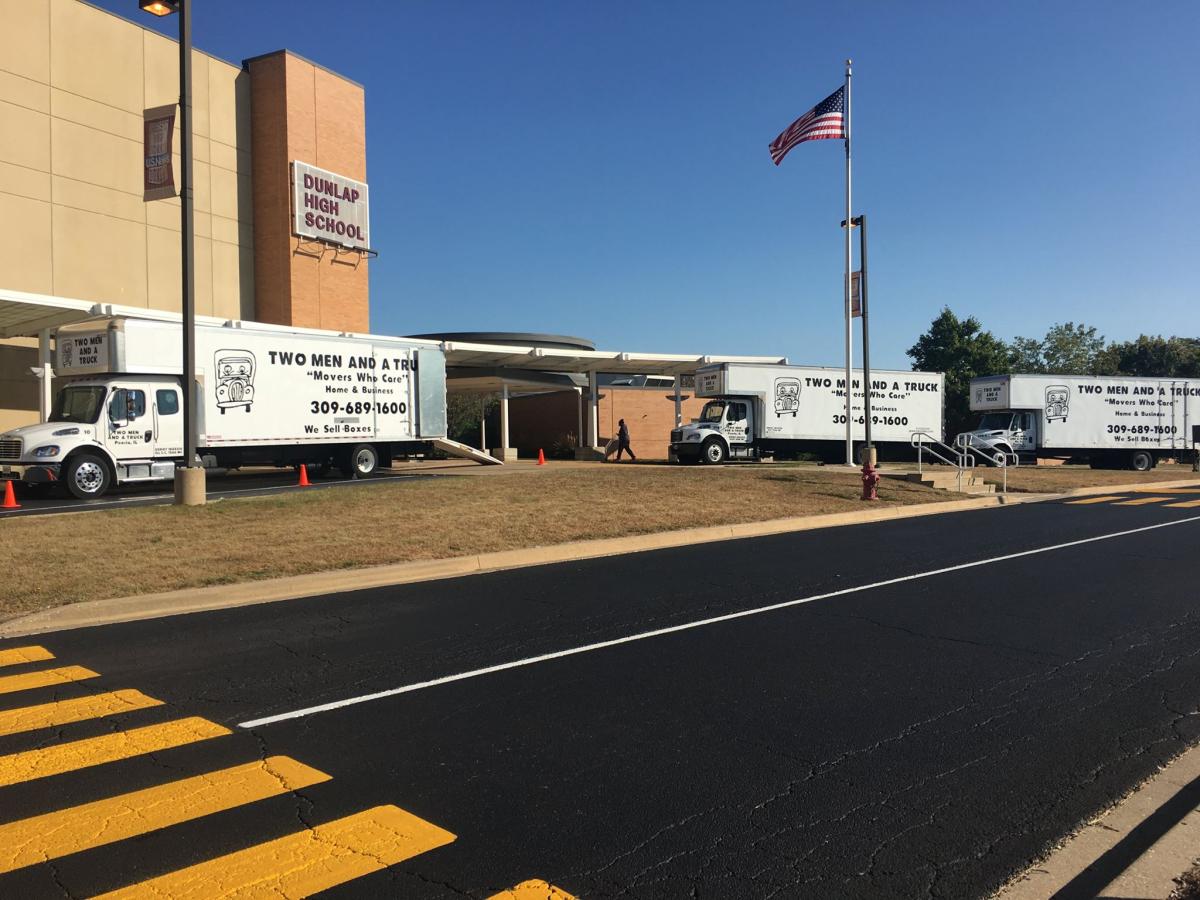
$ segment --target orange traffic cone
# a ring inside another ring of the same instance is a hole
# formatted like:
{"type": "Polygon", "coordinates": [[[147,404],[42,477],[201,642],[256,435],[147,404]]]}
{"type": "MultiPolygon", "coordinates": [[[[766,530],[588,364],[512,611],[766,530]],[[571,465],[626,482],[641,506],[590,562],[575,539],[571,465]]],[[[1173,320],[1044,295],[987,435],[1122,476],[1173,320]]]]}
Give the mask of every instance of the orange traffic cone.
{"type": "Polygon", "coordinates": [[[544,452],[541,448],[539,448],[537,465],[541,466],[546,464],[544,452]]]}
{"type": "Polygon", "coordinates": [[[0,508],[7,509],[16,509],[21,507],[16,501],[13,486],[12,480],[6,480],[5,485],[3,503],[0,503],[0,508]]]}
{"type": "Polygon", "coordinates": [[[298,486],[310,486],[310,482],[308,478],[307,469],[307,464],[302,463],[299,468],[299,477],[298,486]]]}

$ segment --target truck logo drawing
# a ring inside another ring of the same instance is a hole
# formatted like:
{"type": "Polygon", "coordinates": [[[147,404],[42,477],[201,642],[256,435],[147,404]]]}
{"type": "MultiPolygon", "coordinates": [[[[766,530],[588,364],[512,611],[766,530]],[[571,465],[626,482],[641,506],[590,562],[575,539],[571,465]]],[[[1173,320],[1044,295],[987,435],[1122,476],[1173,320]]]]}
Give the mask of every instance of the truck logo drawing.
{"type": "Polygon", "coordinates": [[[1066,422],[1068,417],[1070,392],[1067,386],[1060,385],[1047,386],[1045,393],[1045,414],[1047,422],[1058,420],[1066,422]]]}
{"type": "Polygon", "coordinates": [[[777,418],[790,413],[795,418],[799,410],[800,383],[798,379],[792,378],[776,378],[774,385],[774,407],[777,418]]]}
{"type": "Polygon", "coordinates": [[[215,355],[217,405],[223,415],[229,407],[243,406],[246,411],[250,411],[254,398],[254,390],[255,358],[252,352],[242,350],[226,349],[217,351],[215,355]]]}

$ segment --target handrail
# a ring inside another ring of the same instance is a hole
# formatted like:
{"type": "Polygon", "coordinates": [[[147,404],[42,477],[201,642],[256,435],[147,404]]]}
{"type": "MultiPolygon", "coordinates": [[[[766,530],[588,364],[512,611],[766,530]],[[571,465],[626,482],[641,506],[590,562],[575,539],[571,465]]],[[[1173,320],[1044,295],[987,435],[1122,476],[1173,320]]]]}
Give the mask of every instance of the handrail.
{"type": "Polygon", "coordinates": [[[910,446],[917,448],[918,466],[918,473],[923,475],[923,456],[926,452],[939,461],[956,469],[956,481],[958,490],[961,494],[963,473],[967,470],[974,469],[977,459],[966,441],[959,442],[965,435],[957,436],[953,447],[935,438],[928,431],[915,431],[910,434],[910,446]]]}

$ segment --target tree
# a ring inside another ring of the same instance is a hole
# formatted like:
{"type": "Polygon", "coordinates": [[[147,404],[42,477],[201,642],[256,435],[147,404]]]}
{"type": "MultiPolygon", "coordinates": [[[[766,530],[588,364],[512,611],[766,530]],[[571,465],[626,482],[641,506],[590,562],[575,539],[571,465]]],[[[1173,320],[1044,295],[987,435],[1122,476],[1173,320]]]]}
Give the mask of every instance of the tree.
{"type": "Polygon", "coordinates": [[[447,432],[449,438],[478,447],[480,440],[480,425],[482,416],[491,413],[498,403],[494,396],[462,393],[447,393],[447,432]]]}
{"type": "Polygon", "coordinates": [[[974,427],[975,419],[969,408],[970,379],[980,376],[1005,374],[1010,371],[1009,349],[1004,342],[983,329],[981,324],[974,316],[960,320],[947,306],[907,352],[917,371],[940,371],[945,373],[945,424],[947,438],[974,427]]]}
{"type": "Polygon", "coordinates": [[[1151,336],[1142,334],[1134,341],[1110,344],[1100,355],[1099,367],[1102,374],[1118,374],[1151,377],[1176,377],[1193,378],[1200,377],[1200,339],[1194,338],[1151,336]]]}
{"type": "Polygon", "coordinates": [[[1012,372],[1030,374],[1084,375],[1097,374],[1105,348],[1103,336],[1096,333],[1097,328],[1070,322],[1051,326],[1042,340],[1017,336],[1009,345],[1009,359],[1012,372]]]}

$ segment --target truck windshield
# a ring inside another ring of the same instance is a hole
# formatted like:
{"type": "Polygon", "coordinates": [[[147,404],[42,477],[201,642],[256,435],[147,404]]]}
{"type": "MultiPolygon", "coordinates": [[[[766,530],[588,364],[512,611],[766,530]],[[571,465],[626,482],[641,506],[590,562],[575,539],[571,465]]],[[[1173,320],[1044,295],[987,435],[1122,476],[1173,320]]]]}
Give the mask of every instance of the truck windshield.
{"type": "Polygon", "coordinates": [[[61,390],[57,396],[49,420],[53,422],[70,422],[92,424],[96,422],[103,407],[103,402],[107,389],[103,386],[70,386],[61,390]]]}
{"type": "Polygon", "coordinates": [[[702,411],[699,422],[718,423],[722,422],[726,404],[722,401],[711,401],[706,403],[702,411]]]}
{"type": "Polygon", "coordinates": [[[983,416],[977,429],[982,431],[1003,430],[1009,430],[1012,422],[1012,413],[988,413],[983,416]]]}

